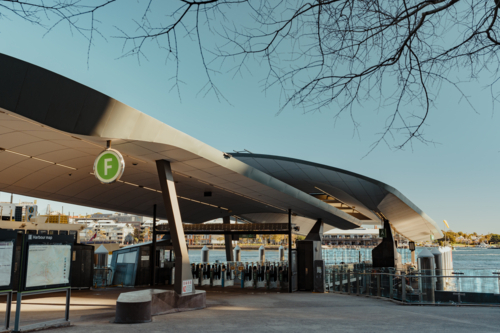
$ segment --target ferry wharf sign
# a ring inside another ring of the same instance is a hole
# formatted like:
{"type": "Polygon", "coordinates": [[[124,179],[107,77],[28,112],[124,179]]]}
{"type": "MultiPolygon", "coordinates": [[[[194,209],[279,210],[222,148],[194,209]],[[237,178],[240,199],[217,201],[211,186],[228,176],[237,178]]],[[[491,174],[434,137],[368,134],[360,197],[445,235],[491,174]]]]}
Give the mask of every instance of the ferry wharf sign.
{"type": "Polygon", "coordinates": [[[101,183],[105,184],[109,184],[114,182],[120,179],[125,169],[125,165],[123,157],[118,151],[114,149],[108,148],[99,154],[94,163],[94,175],[101,183]]]}

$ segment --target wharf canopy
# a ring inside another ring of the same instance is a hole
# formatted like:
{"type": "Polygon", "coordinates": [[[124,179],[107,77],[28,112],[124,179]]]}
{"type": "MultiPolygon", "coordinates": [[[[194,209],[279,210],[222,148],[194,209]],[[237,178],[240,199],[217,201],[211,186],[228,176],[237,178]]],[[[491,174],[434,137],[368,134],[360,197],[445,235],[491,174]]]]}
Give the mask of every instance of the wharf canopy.
{"type": "Polygon", "coordinates": [[[363,224],[381,224],[381,216],[385,216],[399,233],[414,241],[428,240],[431,233],[437,238],[443,236],[433,221],[399,192],[386,184],[346,171],[308,162],[275,156],[248,154],[225,154],[133,108],[90,88],[42,68],[8,56],[0,54],[0,171],[0,191],[145,216],[152,216],[154,203],[158,205],[157,215],[161,220],[166,218],[155,160],[169,160],[173,172],[182,220],[186,223],[201,223],[225,216],[235,216],[254,223],[276,223],[287,221],[288,208],[293,211],[293,224],[300,226],[300,234],[307,234],[317,220],[321,219],[325,225],[325,231],[333,228],[348,229],[356,228],[363,224]],[[105,149],[108,140],[125,157],[125,171],[120,181],[113,184],[103,185],[93,175],[93,161],[105,149]]]}

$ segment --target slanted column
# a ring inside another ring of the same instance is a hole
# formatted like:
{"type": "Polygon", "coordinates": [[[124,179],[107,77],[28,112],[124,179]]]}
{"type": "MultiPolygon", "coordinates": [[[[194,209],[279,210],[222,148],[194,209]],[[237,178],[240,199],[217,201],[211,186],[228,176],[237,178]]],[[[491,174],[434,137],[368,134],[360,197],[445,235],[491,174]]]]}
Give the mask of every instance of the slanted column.
{"type": "Polygon", "coordinates": [[[324,225],[321,219],[318,219],[315,224],[311,229],[305,239],[305,241],[319,241],[321,242],[323,238],[323,225],[324,225]]]}
{"type": "MultiPolygon", "coordinates": [[[[170,230],[171,239],[175,255],[175,276],[174,291],[179,295],[183,294],[182,289],[183,285],[183,281],[192,281],[192,275],[190,262],[182,222],[175,186],[171,169],[170,162],[163,160],[157,160],[156,162],[163,198],[165,208],[170,230]]],[[[191,284],[193,294],[195,291],[195,287],[191,284]]]]}
{"type": "Polygon", "coordinates": [[[384,236],[381,243],[376,247],[372,251],[372,257],[373,267],[388,267],[397,269],[401,269],[401,257],[397,250],[396,242],[395,242],[391,226],[388,220],[384,219],[384,236]]]}
{"type": "MultiPolygon", "coordinates": [[[[225,240],[225,244],[226,258],[227,261],[234,261],[233,255],[232,240],[232,235],[226,233],[224,236],[225,240]]],[[[230,224],[230,216],[224,216],[223,219],[223,224],[230,224]]]]}

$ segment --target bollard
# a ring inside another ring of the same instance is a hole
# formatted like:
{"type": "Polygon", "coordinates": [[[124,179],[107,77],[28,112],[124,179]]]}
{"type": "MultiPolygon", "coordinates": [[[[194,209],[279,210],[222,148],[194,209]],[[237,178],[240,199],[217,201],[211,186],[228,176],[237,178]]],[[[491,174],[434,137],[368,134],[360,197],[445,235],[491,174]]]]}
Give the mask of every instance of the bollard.
{"type": "Polygon", "coordinates": [[[209,250],[207,246],[205,245],[201,250],[201,257],[202,263],[208,263],[209,261],[209,250]]]}
{"type": "Polygon", "coordinates": [[[441,276],[446,275],[445,265],[444,250],[444,249],[440,247],[434,247],[431,252],[434,256],[435,270],[435,275],[440,277],[436,277],[436,290],[440,291],[444,290],[444,278],[441,276]]]}
{"type": "Polygon", "coordinates": [[[431,303],[431,304],[435,302],[435,269],[434,256],[431,252],[424,248],[420,252],[418,256],[418,265],[421,275],[419,279],[419,284],[420,298],[422,302],[431,303]]]}
{"type": "Polygon", "coordinates": [[[281,245],[280,244],[279,251],[279,261],[285,261],[285,250],[283,246],[281,245]]]}
{"type": "Polygon", "coordinates": [[[239,245],[236,245],[235,249],[234,247],[234,261],[239,262],[241,262],[241,247],[240,249],[239,245]]]}
{"type": "Polygon", "coordinates": [[[264,245],[261,245],[259,249],[259,262],[264,263],[265,261],[265,250],[264,245]]]}

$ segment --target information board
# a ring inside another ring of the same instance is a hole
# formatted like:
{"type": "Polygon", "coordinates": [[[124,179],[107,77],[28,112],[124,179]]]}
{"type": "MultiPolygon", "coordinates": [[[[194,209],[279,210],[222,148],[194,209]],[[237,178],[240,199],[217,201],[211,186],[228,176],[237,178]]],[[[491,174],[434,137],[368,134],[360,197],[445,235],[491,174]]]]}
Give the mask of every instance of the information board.
{"type": "Polygon", "coordinates": [[[72,247],[74,240],[72,236],[56,235],[30,235],[26,235],[24,250],[25,256],[23,271],[23,290],[37,290],[60,287],[70,286],[70,267],[71,263],[72,247]]]}
{"type": "Polygon", "coordinates": [[[13,277],[13,272],[15,256],[15,248],[17,235],[17,231],[5,230],[0,230],[0,290],[8,290],[12,289],[13,277]]]}

